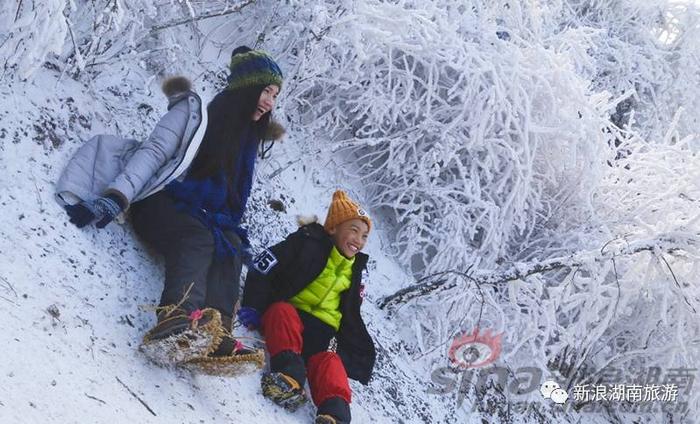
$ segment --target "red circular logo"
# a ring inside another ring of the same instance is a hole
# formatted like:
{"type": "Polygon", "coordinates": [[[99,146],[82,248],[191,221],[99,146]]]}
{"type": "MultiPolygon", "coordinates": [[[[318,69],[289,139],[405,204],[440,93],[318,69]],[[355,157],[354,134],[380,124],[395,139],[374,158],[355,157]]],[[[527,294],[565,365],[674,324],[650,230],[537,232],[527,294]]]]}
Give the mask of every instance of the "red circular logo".
{"type": "Polygon", "coordinates": [[[483,367],[492,363],[497,359],[501,351],[501,338],[503,333],[495,335],[492,334],[491,330],[487,330],[482,334],[477,326],[472,333],[467,333],[456,337],[453,342],[449,350],[448,355],[451,362],[455,365],[464,368],[478,368],[483,367]]]}

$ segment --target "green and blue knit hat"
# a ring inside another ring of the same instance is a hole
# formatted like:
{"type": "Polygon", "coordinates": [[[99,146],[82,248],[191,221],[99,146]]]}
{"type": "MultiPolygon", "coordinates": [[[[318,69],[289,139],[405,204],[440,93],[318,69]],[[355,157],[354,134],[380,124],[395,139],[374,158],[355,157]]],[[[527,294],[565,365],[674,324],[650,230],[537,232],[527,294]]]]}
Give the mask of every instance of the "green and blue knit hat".
{"type": "Polygon", "coordinates": [[[271,57],[263,51],[259,50],[251,50],[245,51],[245,48],[237,48],[231,58],[231,61],[229,66],[230,74],[227,79],[227,90],[234,90],[239,88],[260,85],[277,85],[281,90],[283,78],[283,74],[279,67],[271,57]],[[243,52],[238,51],[243,50],[243,52]]]}

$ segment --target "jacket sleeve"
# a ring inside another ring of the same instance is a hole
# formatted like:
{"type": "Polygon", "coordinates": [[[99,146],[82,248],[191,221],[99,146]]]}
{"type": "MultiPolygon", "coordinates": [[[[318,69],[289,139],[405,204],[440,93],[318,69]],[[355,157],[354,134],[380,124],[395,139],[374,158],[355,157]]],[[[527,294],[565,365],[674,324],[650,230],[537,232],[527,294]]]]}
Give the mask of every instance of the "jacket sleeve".
{"type": "Polygon", "coordinates": [[[146,184],[175,154],[182,140],[187,125],[189,113],[189,105],[187,101],[179,101],[162,117],[148,139],[141,144],[126,164],[123,170],[108,187],[107,192],[116,194],[122,198],[127,206],[146,184]]]}
{"type": "Polygon", "coordinates": [[[302,242],[300,229],[279,243],[262,251],[253,260],[248,270],[244,288],[243,299],[241,305],[245,307],[252,307],[262,314],[273,301],[275,292],[279,284],[287,279],[287,273],[290,272],[297,256],[302,242]]]}

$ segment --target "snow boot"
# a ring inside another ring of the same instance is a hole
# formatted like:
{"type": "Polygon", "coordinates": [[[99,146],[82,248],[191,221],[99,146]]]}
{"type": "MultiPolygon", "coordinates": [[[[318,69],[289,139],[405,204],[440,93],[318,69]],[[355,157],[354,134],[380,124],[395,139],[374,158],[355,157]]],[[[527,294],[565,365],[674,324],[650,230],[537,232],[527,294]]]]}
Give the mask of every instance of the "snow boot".
{"type": "Polygon", "coordinates": [[[236,340],[232,334],[232,318],[227,316],[222,316],[222,338],[216,349],[209,353],[209,355],[193,358],[182,365],[189,370],[211,375],[224,376],[231,376],[254,372],[263,367],[265,358],[263,350],[244,345],[240,340],[236,340]]]}
{"type": "Polygon", "coordinates": [[[321,414],[323,415],[317,415],[314,424],[349,424],[349,422],[344,421],[337,419],[331,415],[321,414]]]}
{"type": "Polygon", "coordinates": [[[343,398],[336,396],[325,400],[318,406],[316,419],[314,423],[317,424],[349,424],[351,420],[351,413],[349,403],[343,398]]]}
{"type": "Polygon", "coordinates": [[[222,322],[222,326],[224,333],[220,344],[218,345],[216,350],[209,355],[211,357],[225,357],[240,354],[240,355],[253,354],[258,350],[251,347],[247,347],[233,337],[233,319],[229,316],[221,315],[222,322]]]}
{"type": "Polygon", "coordinates": [[[152,329],[147,332],[139,349],[152,361],[158,365],[163,366],[177,365],[197,357],[204,356],[214,351],[221,341],[223,333],[220,314],[216,309],[206,308],[202,310],[196,310],[188,314],[185,310],[172,306],[158,314],[158,323],[152,329]]]}
{"type": "Polygon", "coordinates": [[[294,378],[290,377],[283,373],[279,372],[271,372],[269,373],[264,373],[261,382],[262,393],[267,398],[291,412],[295,411],[308,401],[304,390],[294,378]]]}

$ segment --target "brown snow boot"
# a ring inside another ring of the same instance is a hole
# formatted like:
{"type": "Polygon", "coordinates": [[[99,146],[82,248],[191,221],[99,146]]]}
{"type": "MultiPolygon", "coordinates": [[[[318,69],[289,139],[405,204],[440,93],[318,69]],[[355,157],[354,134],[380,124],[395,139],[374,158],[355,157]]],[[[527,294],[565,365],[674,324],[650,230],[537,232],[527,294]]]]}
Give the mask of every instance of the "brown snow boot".
{"type": "Polygon", "coordinates": [[[206,356],[198,357],[194,358],[183,365],[190,370],[212,375],[225,376],[230,376],[253,372],[263,367],[265,358],[263,350],[244,345],[241,341],[234,338],[232,334],[232,318],[228,316],[222,315],[222,337],[220,342],[216,348],[206,356]]]}
{"type": "Polygon", "coordinates": [[[140,350],[154,362],[161,366],[176,365],[199,356],[204,356],[214,351],[219,344],[223,335],[220,313],[214,309],[208,308],[193,311],[189,314],[184,310],[174,306],[163,308],[158,315],[158,322],[144,337],[140,350]]]}
{"type": "Polygon", "coordinates": [[[315,419],[314,424],[346,424],[346,422],[345,421],[341,421],[332,416],[332,415],[323,414],[321,415],[317,415],[315,419]]]}
{"type": "Polygon", "coordinates": [[[318,406],[316,419],[313,424],[349,424],[351,420],[350,404],[344,399],[339,397],[333,397],[324,401],[318,406]]]}

